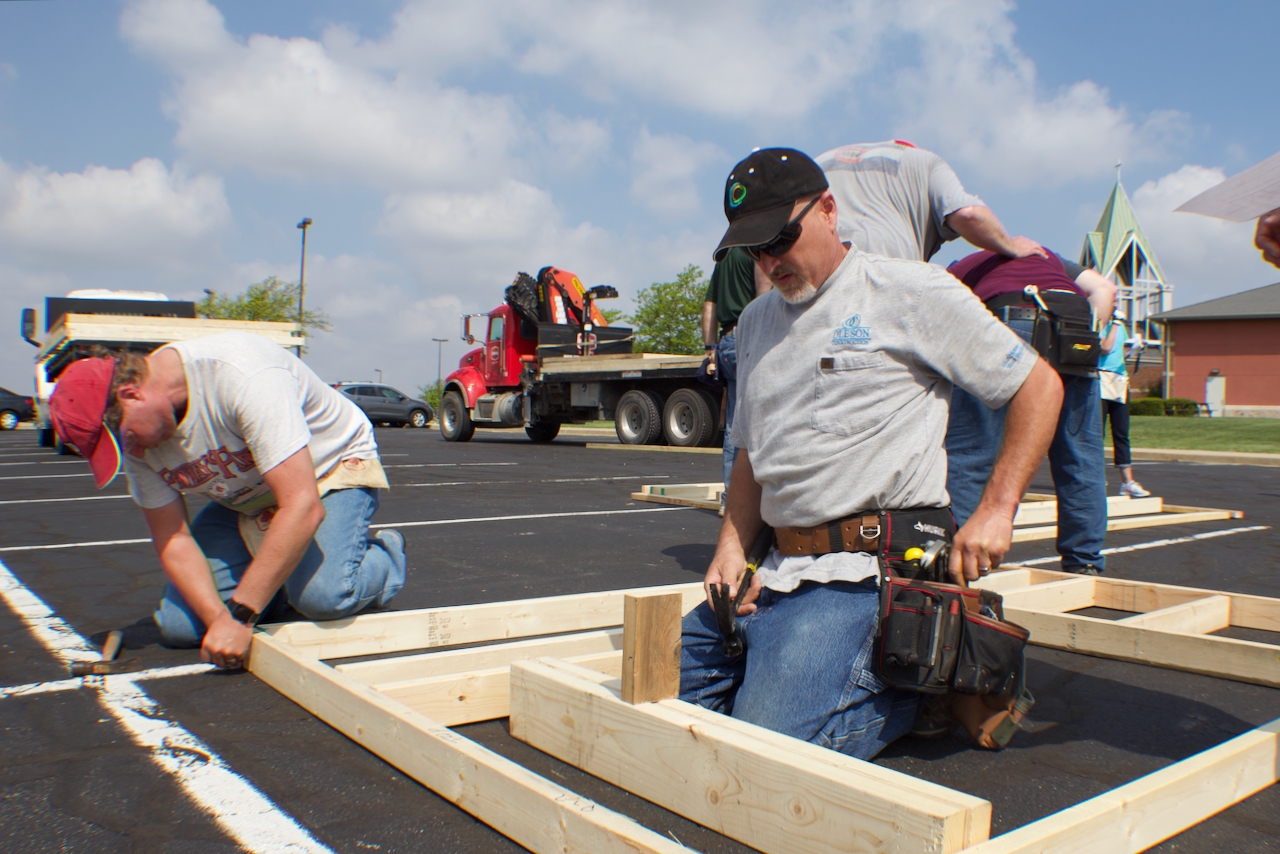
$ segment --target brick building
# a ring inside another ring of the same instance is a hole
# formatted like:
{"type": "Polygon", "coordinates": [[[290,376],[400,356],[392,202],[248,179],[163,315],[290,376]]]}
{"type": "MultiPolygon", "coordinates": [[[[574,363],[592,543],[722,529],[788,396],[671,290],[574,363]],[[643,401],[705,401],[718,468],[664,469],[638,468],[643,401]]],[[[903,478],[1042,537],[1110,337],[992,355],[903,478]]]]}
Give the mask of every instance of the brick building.
{"type": "Polygon", "coordinates": [[[1280,417],[1280,282],[1268,286],[1153,315],[1149,318],[1164,325],[1164,364],[1166,395],[1185,398],[1207,404],[1214,415],[1280,417]]]}

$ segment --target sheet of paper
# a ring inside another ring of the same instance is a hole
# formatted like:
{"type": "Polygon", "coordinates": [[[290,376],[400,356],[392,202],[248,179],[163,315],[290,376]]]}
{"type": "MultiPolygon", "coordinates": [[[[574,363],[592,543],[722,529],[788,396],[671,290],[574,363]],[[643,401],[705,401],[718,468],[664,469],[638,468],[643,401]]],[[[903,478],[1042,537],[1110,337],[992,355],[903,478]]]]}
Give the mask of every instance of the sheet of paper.
{"type": "Polygon", "coordinates": [[[1195,213],[1236,222],[1251,220],[1280,207],[1280,152],[1264,161],[1230,178],[1189,200],[1175,211],[1195,213]]]}

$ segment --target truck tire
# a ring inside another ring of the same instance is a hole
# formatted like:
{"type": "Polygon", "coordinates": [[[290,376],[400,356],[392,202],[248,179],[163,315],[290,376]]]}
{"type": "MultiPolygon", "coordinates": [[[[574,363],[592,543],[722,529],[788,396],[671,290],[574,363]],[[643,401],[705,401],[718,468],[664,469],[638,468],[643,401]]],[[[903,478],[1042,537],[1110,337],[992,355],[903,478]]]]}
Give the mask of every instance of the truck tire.
{"type": "Polygon", "coordinates": [[[718,426],[714,417],[707,399],[697,389],[683,388],[674,392],[667,401],[663,413],[663,431],[669,444],[678,447],[705,447],[710,443],[718,426]]]}
{"type": "Polygon", "coordinates": [[[441,434],[448,441],[465,442],[470,440],[474,434],[475,426],[460,394],[456,391],[448,391],[443,398],[439,419],[441,434]]]}
{"type": "Polygon", "coordinates": [[[625,393],[618,402],[615,412],[615,427],[618,438],[622,444],[637,445],[657,444],[662,436],[662,402],[660,396],[652,392],[633,389],[625,393]]]}
{"type": "Polygon", "coordinates": [[[559,432],[561,427],[560,423],[556,422],[547,422],[543,421],[527,425],[525,428],[527,436],[534,442],[543,443],[549,442],[555,439],[559,432]]]}

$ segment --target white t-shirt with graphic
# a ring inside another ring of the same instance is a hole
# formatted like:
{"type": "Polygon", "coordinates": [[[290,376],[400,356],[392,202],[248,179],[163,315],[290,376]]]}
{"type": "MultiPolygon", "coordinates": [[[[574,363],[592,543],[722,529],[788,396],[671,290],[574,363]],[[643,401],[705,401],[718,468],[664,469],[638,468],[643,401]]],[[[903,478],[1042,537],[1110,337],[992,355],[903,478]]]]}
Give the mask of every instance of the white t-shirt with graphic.
{"type": "Polygon", "coordinates": [[[277,503],[262,475],[305,447],[309,447],[317,479],[345,459],[377,459],[377,448],[371,424],[355,404],[323,381],[297,357],[263,337],[243,332],[229,332],[166,345],[181,357],[187,384],[187,409],[174,437],[140,457],[123,454],[132,497],[143,508],[158,508],[170,504],[186,491],[201,493],[238,512],[253,514],[277,503]]]}

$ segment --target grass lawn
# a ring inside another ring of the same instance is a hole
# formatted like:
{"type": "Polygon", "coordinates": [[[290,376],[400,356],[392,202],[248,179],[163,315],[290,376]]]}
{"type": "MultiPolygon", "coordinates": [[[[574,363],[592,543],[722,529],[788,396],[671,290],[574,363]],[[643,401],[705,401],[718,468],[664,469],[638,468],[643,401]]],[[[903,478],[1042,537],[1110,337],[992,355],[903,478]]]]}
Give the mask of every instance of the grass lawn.
{"type": "MultiPolygon", "coordinates": [[[[1146,416],[1133,416],[1130,420],[1130,443],[1133,448],[1189,449],[1213,451],[1232,451],[1246,453],[1280,453],[1280,419],[1260,418],[1225,418],[1146,416]]],[[[1111,447],[1109,424],[1104,436],[1105,445],[1111,447]]]]}

